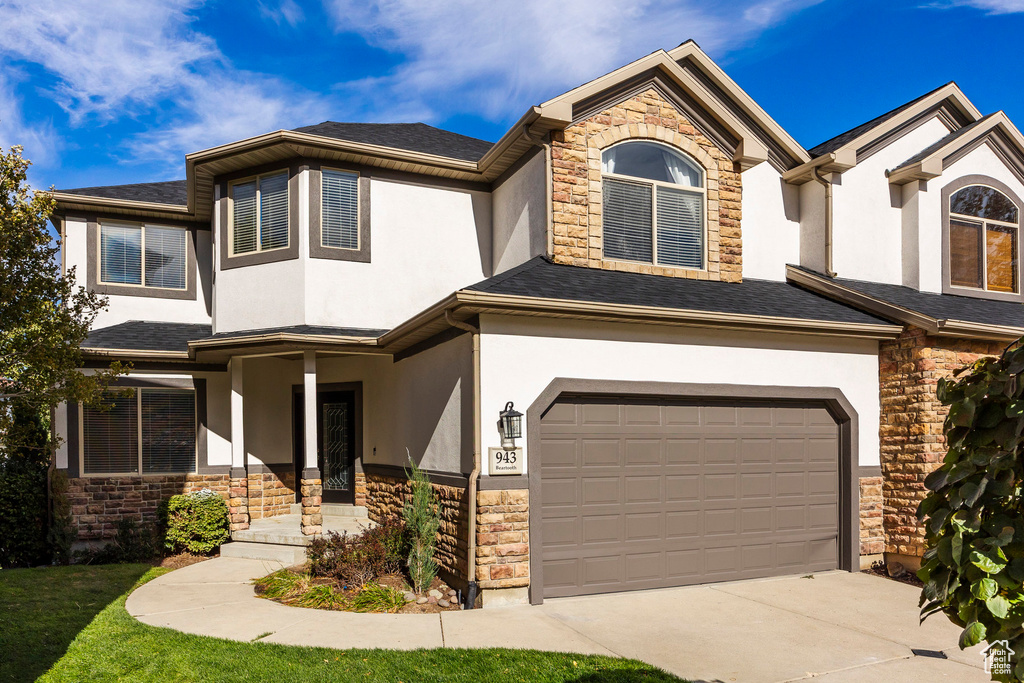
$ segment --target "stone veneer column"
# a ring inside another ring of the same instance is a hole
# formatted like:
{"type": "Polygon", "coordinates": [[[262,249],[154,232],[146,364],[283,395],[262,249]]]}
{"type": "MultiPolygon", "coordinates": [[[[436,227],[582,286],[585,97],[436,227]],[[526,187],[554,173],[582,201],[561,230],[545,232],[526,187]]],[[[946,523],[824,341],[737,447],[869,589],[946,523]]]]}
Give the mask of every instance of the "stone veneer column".
{"type": "Polygon", "coordinates": [[[303,471],[300,487],[302,512],[301,517],[301,530],[304,535],[313,535],[322,533],[322,516],[321,512],[322,496],[322,483],[319,471],[314,469],[307,469],[303,471]]]}
{"type": "Polygon", "coordinates": [[[919,565],[924,549],[924,529],[915,512],[926,494],[924,478],[941,464],[946,452],[943,422],[949,410],[938,399],[936,393],[939,379],[952,377],[955,371],[983,357],[1001,354],[1003,343],[930,336],[922,329],[909,327],[899,338],[880,343],[879,370],[881,415],[880,424],[880,454],[882,475],[883,517],[886,561],[898,560],[911,569],[919,565]]]}
{"type": "Polygon", "coordinates": [[[860,499],[860,548],[861,568],[867,568],[872,562],[882,559],[885,541],[883,523],[883,499],[882,495],[883,481],[882,476],[872,476],[859,478],[860,499]]]}
{"type": "Polygon", "coordinates": [[[477,492],[477,518],[476,577],[481,590],[525,587],[529,585],[529,490],[486,490],[477,492]]]}
{"type": "Polygon", "coordinates": [[[232,467],[229,483],[229,493],[230,531],[248,530],[250,521],[249,513],[248,480],[244,468],[239,472],[232,467]]]}

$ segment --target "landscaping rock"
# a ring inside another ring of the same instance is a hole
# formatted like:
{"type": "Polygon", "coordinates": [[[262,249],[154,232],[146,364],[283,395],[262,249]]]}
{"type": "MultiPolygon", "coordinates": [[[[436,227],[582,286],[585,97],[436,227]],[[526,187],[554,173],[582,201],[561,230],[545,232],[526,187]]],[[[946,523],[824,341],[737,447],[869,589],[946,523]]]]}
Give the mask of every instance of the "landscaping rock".
{"type": "Polygon", "coordinates": [[[447,600],[443,599],[439,599],[437,602],[438,607],[446,608],[450,606],[450,604],[447,600]]]}
{"type": "Polygon", "coordinates": [[[427,602],[430,604],[437,604],[438,600],[439,599],[431,595],[427,598],[427,602]]]}
{"type": "Polygon", "coordinates": [[[412,602],[416,600],[417,596],[412,592],[406,592],[403,596],[406,602],[412,602]]]}
{"type": "Polygon", "coordinates": [[[428,596],[437,599],[439,599],[444,596],[441,592],[435,589],[431,589],[428,593],[428,596]]]}
{"type": "Polygon", "coordinates": [[[890,562],[886,567],[888,575],[893,578],[897,578],[901,577],[907,573],[905,567],[901,563],[897,562],[890,562]]]}
{"type": "Polygon", "coordinates": [[[416,603],[422,605],[422,604],[426,604],[428,602],[428,598],[424,597],[419,597],[416,601],[416,603]]]}
{"type": "Polygon", "coordinates": [[[449,590],[448,595],[449,597],[453,597],[457,596],[457,592],[454,590],[449,590]]]}

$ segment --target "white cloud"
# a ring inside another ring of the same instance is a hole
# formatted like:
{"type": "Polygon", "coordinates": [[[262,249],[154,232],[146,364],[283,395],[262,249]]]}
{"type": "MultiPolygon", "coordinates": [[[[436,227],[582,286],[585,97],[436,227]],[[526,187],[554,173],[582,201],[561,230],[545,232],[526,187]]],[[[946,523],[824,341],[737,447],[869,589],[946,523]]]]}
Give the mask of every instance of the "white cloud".
{"type": "Polygon", "coordinates": [[[670,48],[692,37],[706,50],[717,53],[737,46],[817,0],[768,0],[734,3],[705,3],[694,0],[681,0],[667,5],[647,0],[624,3],[614,0],[564,0],[556,4],[543,0],[522,0],[487,3],[476,0],[326,0],[338,31],[361,34],[370,44],[403,55],[407,60],[389,76],[346,84],[346,88],[379,106],[420,101],[423,109],[450,115],[455,107],[495,119],[519,114],[509,110],[510,102],[539,102],[661,48],[670,48]]]}
{"type": "Polygon", "coordinates": [[[261,17],[273,22],[279,26],[284,23],[294,28],[298,26],[305,18],[305,14],[301,7],[293,0],[284,0],[276,5],[272,5],[261,0],[257,3],[261,17]]]}
{"type": "Polygon", "coordinates": [[[925,6],[935,9],[950,9],[956,7],[967,7],[982,10],[991,15],[1019,13],[1024,11],[1024,0],[947,0],[947,1],[933,3],[925,6]]]}
{"type": "Polygon", "coordinates": [[[32,161],[35,166],[45,166],[55,162],[62,143],[51,122],[46,121],[30,124],[24,118],[22,111],[22,101],[16,91],[16,81],[22,80],[22,74],[15,70],[0,71],[0,148],[5,152],[15,145],[21,145],[23,149],[23,156],[32,161]]]}

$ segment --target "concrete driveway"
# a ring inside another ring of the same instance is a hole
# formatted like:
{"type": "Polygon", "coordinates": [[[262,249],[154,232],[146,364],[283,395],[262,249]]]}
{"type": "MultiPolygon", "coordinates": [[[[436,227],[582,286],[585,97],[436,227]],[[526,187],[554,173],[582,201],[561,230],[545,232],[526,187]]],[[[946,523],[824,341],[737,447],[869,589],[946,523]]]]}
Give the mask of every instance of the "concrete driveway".
{"type": "Polygon", "coordinates": [[[849,681],[958,682],[987,681],[978,647],[962,653],[956,646],[959,629],[939,615],[918,626],[916,588],[871,575],[840,572],[818,573],[813,578],[791,577],[586,597],[549,600],[539,607],[520,606],[428,615],[352,614],[289,607],[255,597],[249,580],[279,568],[263,561],[221,557],[172,572],[137,589],[126,602],[129,613],[148,624],[224,638],[340,648],[368,648],[507,647],[612,655],[640,659],[692,681],[717,682],[849,681]],[[943,651],[949,659],[914,655],[913,650],[943,651]]]}

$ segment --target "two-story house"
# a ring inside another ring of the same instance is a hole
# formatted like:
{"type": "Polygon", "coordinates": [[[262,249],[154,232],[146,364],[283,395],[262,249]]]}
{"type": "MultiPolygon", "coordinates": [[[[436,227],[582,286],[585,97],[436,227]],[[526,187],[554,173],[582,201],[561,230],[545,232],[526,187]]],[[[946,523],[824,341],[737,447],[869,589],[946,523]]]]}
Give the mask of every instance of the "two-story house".
{"type": "Polygon", "coordinates": [[[1024,139],[1001,112],[984,117],[952,83],[807,151],[691,41],[656,53],[530,109],[494,144],[418,124],[323,123],[234,142],[186,156],[185,180],[59,191],[57,219],[66,263],[81,284],[110,298],[84,348],[87,368],[127,359],[134,367],[122,383],[138,390],[107,412],[65,405],[54,418],[62,443],[55,464],[70,475],[74,519],[82,540],[109,536],[123,515],[150,521],[161,497],[208,486],[226,497],[238,538],[270,518],[309,535],[322,532],[324,515],[365,507],[373,520],[400,510],[409,456],[429,472],[442,506],[439,560],[451,585],[477,583],[487,600],[523,600],[859,567],[884,555],[913,566],[923,551],[915,513],[924,477],[942,457],[942,409],[935,397],[936,379],[1024,333],[1019,228],[1024,186],[1024,139]],[[519,438],[496,427],[512,410],[523,413],[519,438]]]}

